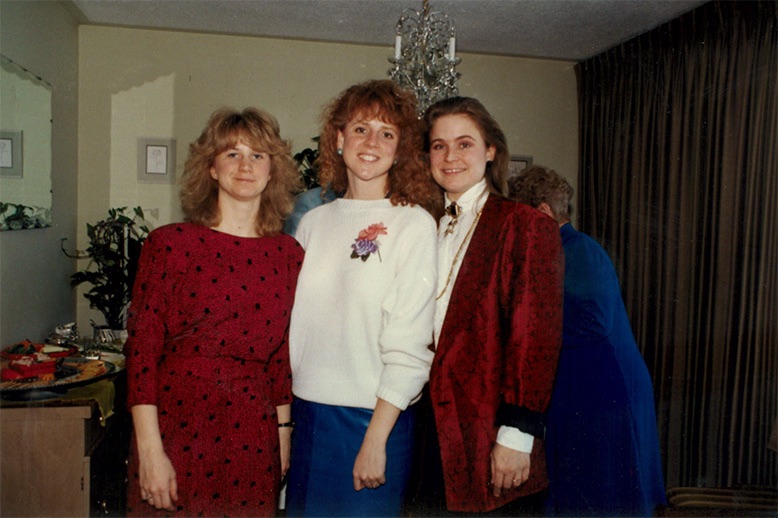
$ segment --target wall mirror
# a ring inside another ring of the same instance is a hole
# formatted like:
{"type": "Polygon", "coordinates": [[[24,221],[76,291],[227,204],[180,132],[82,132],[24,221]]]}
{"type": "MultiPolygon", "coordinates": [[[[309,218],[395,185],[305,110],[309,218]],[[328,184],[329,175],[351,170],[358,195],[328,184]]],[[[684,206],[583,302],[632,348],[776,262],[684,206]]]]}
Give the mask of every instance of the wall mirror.
{"type": "Polygon", "coordinates": [[[51,106],[52,86],[40,77],[0,54],[0,155],[0,230],[16,230],[47,227],[51,226],[52,113],[51,106]]]}

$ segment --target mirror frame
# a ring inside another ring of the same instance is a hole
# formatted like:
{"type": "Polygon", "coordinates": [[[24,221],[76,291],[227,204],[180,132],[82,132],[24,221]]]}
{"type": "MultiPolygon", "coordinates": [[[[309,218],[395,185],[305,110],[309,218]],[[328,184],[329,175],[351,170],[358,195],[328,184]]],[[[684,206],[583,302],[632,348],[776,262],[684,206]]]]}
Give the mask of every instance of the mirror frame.
{"type": "Polygon", "coordinates": [[[0,231],[51,227],[52,185],[52,135],[53,131],[52,108],[52,84],[0,53],[0,63],[3,75],[12,74],[18,77],[19,83],[1,84],[3,112],[0,119],[0,231]],[[49,102],[40,102],[44,96],[49,102]]]}

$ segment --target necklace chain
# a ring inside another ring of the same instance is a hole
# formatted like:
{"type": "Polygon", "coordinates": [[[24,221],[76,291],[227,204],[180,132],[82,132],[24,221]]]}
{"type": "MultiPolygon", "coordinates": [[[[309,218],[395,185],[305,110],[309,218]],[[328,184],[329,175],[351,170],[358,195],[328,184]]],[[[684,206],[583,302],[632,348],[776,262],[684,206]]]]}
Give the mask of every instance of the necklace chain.
{"type": "Polygon", "coordinates": [[[483,208],[480,209],[473,222],[469,228],[453,259],[446,281],[445,285],[440,293],[436,296],[436,301],[440,299],[445,293],[450,283],[453,271],[465,246],[468,242],[470,237],[482,214],[483,208]]]}

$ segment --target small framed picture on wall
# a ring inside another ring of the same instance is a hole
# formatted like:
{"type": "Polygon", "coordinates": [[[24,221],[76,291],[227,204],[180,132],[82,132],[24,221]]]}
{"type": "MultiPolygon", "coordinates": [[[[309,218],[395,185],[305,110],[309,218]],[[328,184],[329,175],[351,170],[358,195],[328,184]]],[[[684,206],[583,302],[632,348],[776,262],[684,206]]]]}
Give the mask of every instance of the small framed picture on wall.
{"type": "Polygon", "coordinates": [[[509,165],[508,178],[515,176],[525,168],[532,164],[532,157],[524,155],[512,155],[509,165]]]}
{"type": "Polygon", "coordinates": [[[22,157],[22,131],[8,131],[4,130],[0,132],[0,177],[21,179],[23,178],[22,157]]]}
{"type": "Polygon", "coordinates": [[[138,181],[146,183],[156,183],[175,184],[176,144],[175,139],[169,138],[144,138],[138,138],[138,181]]]}

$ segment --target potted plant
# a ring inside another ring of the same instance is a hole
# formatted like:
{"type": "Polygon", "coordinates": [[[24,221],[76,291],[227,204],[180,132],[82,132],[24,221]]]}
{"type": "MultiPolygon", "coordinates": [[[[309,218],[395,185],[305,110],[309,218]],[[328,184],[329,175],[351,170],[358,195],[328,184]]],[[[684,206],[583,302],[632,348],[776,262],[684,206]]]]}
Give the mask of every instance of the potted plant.
{"type": "Polygon", "coordinates": [[[90,307],[103,313],[107,327],[112,330],[124,330],[125,324],[126,310],[130,302],[133,285],[137,270],[141,247],[149,232],[142,209],[135,206],[132,215],[125,214],[126,207],[109,209],[107,218],[94,224],[87,224],[87,232],[89,239],[89,245],[85,251],[68,252],[64,247],[65,238],[61,244],[62,251],[69,257],[80,259],[91,259],[86,268],[73,274],[70,283],[73,288],[84,283],[91,284],[91,289],[83,295],[90,301],[90,307]]]}
{"type": "MultiPolygon", "coordinates": [[[[318,157],[319,153],[318,149],[307,148],[295,154],[293,158],[296,162],[303,181],[305,190],[309,190],[319,186],[318,173],[315,161],[318,157]]],[[[319,137],[312,137],[312,141],[319,143],[319,137]]]]}

